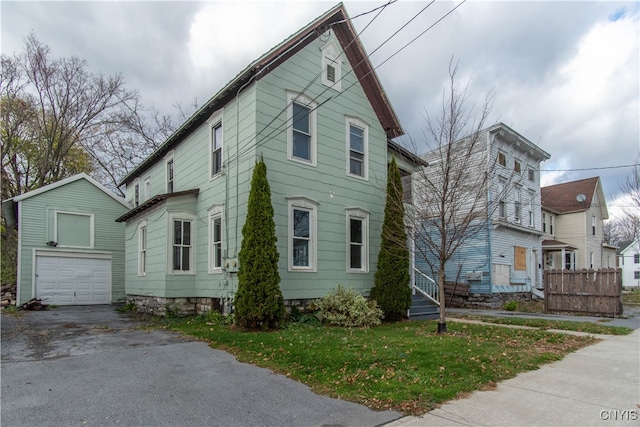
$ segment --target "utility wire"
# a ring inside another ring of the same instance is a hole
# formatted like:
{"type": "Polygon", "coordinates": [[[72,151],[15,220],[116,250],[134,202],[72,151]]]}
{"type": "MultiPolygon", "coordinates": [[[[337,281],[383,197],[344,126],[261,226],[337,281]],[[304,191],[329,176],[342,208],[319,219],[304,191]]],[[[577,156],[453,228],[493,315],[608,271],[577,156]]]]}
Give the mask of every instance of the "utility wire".
{"type": "MultiPolygon", "coordinates": [[[[297,101],[301,95],[307,91],[310,87],[324,72],[322,69],[292,100],[288,102],[282,110],[277,114],[254,136],[247,137],[242,143],[246,143],[239,150],[235,157],[230,157],[227,162],[238,160],[253,149],[254,147],[251,143],[254,139],[257,140],[262,134],[266,130],[279,118],[281,114],[285,113],[291,104],[297,101]]],[[[375,21],[388,5],[396,2],[398,0],[391,0],[385,4],[369,11],[360,14],[355,17],[333,23],[327,28],[330,28],[337,24],[346,22],[379,10],[375,16],[340,53],[335,59],[332,59],[332,64],[336,62],[339,57],[355,42],[357,41],[359,36],[375,21]]],[[[272,135],[286,129],[280,129],[282,125],[287,123],[286,118],[283,123],[273,129],[265,138],[264,143],[271,140],[272,135]]],[[[320,96],[326,92],[329,88],[327,88],[311,102],[313,102],[320,96]]],[[[340,82],[347,75],[341,75],[340,82]]],[[[323,104],[329,101],[332,98],[328,98],[323,104]]],[[[257,149],[258,144],[254,145],[257,149]]]]}
{"type": "MultiPolygon", "coordinates": [[[[273,135],[292,127],[293,123],[287,125],[287,120],[285,120],[281,125],[276,128],[270,133],[259,143],[254,144],[256,148],[269,142],[274,139],[273,135]],[[287,126],[282,128],[283,124],[287,126]]],[[[336,96],[323,101],[322,103],[310,109],[309,113],[314,111],[331,100],[339,97],[361,81],[362,80],[371,74],[371,72],[369,72],[344,89],[336,96]]],[[[379,45],[372,53],[378,50],[402,29],[406,27],[408,23],[412,21],[434,3],[434,1],[432,1],[421,10],[390,37],[379,45]]],[[[421,36],[425,34],[428,30],[432,28],[467,0],[464,0],[419,35],[403,46],[401,50],[417,40],[421,36]]],[[[348,75],[353,72],[360,64],[369,59],[370,54],[364,57],[359,63],[352,67],[350,71],[342,76],[340,80],[341,81],[348,75]]],[[[249,146],[247,151],[237,154],[237,160],[251,151],[254,146],[249,146]]],[[[400,51],[396,51],[391,57],[387,58],[384,62],[373,68],[373,70],[377,69],[400,51]]],[[[314,102],[323,94],[331,88],[327,87],[317,96],[311,101],[314,102]]],[[[236,160],[234,157],[230,160],[236,160]]],[[[287,104],[287,109],[289,105],[287,104]]]]}
{"type": "Polygon", "coordinates": [[[612,169],[616,169],[640,166],[640,164],[631,164],[629,165],[623,165],[611,166],[599,167],[585,168],[563,169],[539,169],[540,172],[559,172],[580,171],[599,170],[612,169]]]}

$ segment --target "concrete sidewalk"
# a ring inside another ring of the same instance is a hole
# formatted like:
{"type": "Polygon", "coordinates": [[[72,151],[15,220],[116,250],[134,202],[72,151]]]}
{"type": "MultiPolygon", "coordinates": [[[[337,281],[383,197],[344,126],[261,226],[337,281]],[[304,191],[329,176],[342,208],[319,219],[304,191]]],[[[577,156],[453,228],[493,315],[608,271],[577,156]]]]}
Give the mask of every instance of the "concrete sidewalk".
{"type": "Polygon", "coordinates": [[[632,334],[624,336],[614,336],[570,354],[560,361],[544,366],[537,370],[519,374],[515,378],[499,383],[495,390],[474,392],[469,397],[449,402],[421,417],[405,417],[385,425],[389,427],[465,426],[640,426],[640,330],[636,329],[632,334]]]}

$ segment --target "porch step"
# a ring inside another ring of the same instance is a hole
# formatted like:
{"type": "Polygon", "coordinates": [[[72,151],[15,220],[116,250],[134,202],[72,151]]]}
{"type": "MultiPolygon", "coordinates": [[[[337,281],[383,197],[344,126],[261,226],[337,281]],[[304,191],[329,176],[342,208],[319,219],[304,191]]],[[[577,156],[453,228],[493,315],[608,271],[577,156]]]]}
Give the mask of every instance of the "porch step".
{"type": "Polygon", "coordinates": [[[409,311],[409,319],[414,320],[425,320],[434,319],[438,318],[439,314],[439,307],[429,300],[425,299],[422,295],[412,295],[412,304],[409,311]]]}

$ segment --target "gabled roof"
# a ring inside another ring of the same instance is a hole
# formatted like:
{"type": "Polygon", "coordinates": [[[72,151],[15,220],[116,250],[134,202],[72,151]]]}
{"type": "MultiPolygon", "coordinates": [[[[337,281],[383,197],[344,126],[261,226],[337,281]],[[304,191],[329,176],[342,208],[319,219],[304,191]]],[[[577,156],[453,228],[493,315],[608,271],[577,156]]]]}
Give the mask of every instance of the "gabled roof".
{"type": "Polygon", "coordinates": [[[14,197],[7,200],[13,200],[14,202],[18,202],[58,188],[76,181],[83,179],[90,183],[122,205],[129,209],[131,206],[126,201],[126,200],[118,196],[98,182],[84,173],[80,173],[53,183],[14,197]]]}
{"type": "Polygon", "coordinates": [[[319,37],[329,29],[333,30],[362,87],[389,139],[405,134],[361,42],[342,3],[340,3],[253,62],[200,108],[157,149],[123,179],[119,185],[131,182],[138,175],[144,172],[209,118],[212,114],[230,101],[253,80],[259,80],[319,37]]]}
{"type": "Polygon", "coordinates": [[[608,212],[599,176],[585,179],[547,186],[541,188],[541,200],[542,208],[560,214],[571,213],[585,211],[591,208],[594,201],[594,196],[597,194],[601,211],[603,219],[608,219],[608,212]]]}

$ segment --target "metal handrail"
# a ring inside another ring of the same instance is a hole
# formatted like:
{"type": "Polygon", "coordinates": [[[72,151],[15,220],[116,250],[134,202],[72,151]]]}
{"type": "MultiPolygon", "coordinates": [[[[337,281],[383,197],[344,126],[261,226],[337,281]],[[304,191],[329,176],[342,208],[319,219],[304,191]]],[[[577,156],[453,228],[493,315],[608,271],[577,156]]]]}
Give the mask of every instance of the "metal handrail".
{"type": "Polygon", "coordinates": [[[438,299],[438,286],[435,281],[435,280],[423,273],[421,271],[414,267],[414,273],[418,274],[415,278],[412,286],[413,290],[417,292],[438,306],[440,306],[440,303],[438,299]],[[422,280],[418,283],[418,278],[426,279],[426,281],[422,280]]]}

